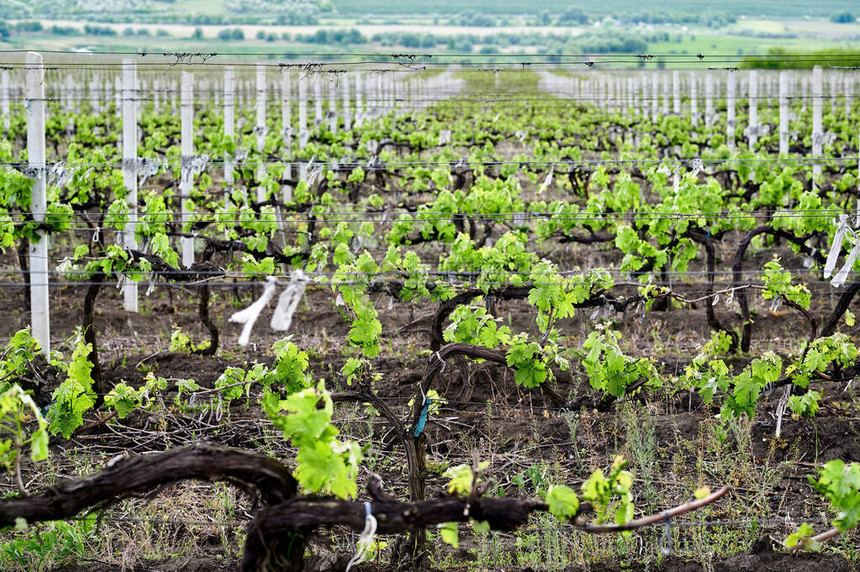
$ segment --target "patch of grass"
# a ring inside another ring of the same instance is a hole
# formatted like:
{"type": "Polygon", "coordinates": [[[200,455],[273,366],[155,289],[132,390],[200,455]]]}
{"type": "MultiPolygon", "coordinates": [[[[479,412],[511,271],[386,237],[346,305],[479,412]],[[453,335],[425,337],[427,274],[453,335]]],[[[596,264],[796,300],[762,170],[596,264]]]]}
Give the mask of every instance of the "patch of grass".
{"type": "Polygon", "coordinates": [[[657,475],[657,458],[658,450],[657,445],[655,416],[644,406],[638,406],[633,403],[629,402],[622,405],[619,413],[620,419],[625,431],[626,439],[626,444],[623,450],[625,455],[631,462],[631,469],[642,482],[643,493],[645,504],[640,508],[648,513],[654,511],[658,502],[656,485],[654,481],[657,475]]]}

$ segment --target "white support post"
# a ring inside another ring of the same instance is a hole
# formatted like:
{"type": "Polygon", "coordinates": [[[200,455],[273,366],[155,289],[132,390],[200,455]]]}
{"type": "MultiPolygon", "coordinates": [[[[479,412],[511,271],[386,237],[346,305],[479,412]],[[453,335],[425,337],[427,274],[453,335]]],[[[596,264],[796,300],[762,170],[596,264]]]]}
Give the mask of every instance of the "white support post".
{"type": "MultiPolygon", "coordinates": [[[[123,80],[121,75],[114,76],[114,94],[115,106],[114,110],[117,118],[121,122],[122,116],[122,102],[123,80]]],[[[116,143],[118,152],[122,152],[122,142],[121,138],[118,138],[116,143]]]]}
{"type": "Polygon", "coordinates": [[[830,89],[829,96],[831,103],[831,115],[835,115],[836,111],[837,103],[837,74],[832,72],[828,72],[829,78],[829,85],[830,89]]]}
{"type": "Polygon", "coordinates": [[[368,109],[369,113],[373,116],[377,115],[381,112],[381,108],[383,92],[383,86],[380,72],[369,76],[368,102],[369,100],[368,109]]]}
{"type": "MultiPolygon", "coordinates": [[[[234,69],[232,66],[224,67],[223,107],[224,119],[224,135],[231,139],[235,137],[235,109],[236,91],[234,69]]],[[[224,159],[224,181],[227,186],[232,187],[234,183],[233,162],[233,158],[230,153],[226,153],[224,159]]]]}
{"type": "Polygon", "coordinates": [[[748,137],[748,146],[750,151],[754,151],[757,142],[758,120],[757,114],[758,84],[758,80],[757,71],[751,70],[749,76],[749,88],[748,92],[749,114],[748,137]]]}
{"type": "Polygon", "coordinates": [[[659,120],[659,93],[660,75],[656,72],[652,77],[653,80],[652,85],[652,104],[651,108],[652,112],[652,121],[655,123],[659,120]]]}
{"type": "Polygon", "coordinates": [[[727,108],[727,119],[726,123],[727,133],[727,146],[730,151],[735,151],[735,134],[736,112],[735,106],[736,88],[736,78],[734,72],[729,71],[727,78],[727,96],[726,100],[727,108]]]}
{"type": "MultiPolygon", "coordinates": [[[[172,97],[165,98],[170,102],[170,106],[174,114],[178,111],[181,104],[181,93],[180,94],[180,98],[172,97]]],[[[181,92],[181,81],[177,84],[176,80],[172,78],[168,81],[167,88],[168,90],[179,91],[181,92]]]]}
{"type": "Polygon", "coordinates": [[[0,112],[2,112],[4,133],[8,136],[10,128],[10,102],[11,98],[9,70],[3,70],[0,74],[0,112]]]}
{"type": "Polygon", "coordinates": [[[256,120],[255,130],[256,138],[256,151],[261,154],[265,148],[266,128],[266,104],[267,100],[266,77],[266,71],[263,65],[258,64],[256,67],[256,96],[255,100],[256,120]]]}
{"type": "MultiPolygon", "coordinates": [[[[125,57],[122,64],[123,74],[122,112],[123,119],[122,146],[123,157],[122,168],[124,186],[127,192],[128,218],[123,236],[123,248],[128,249],[137,249],[136,230],[138,215],[137,210],[138,200],[137,159],[138,128],[137,117],[137,77],[135,60],[125,57]]],[[[127,279],[123,282],[124,304],[125,310],[129,312],[138,312],[138,283],[127,279]]]]}
{"type": "Polygon", "coordinates": [[[691,71],[690,78],[690,111],[691,123],[694,127],[698,125],[698,104],[697,81],[697,77],[695,73],[691,71]]]}
{"type": "Polygon", "coordinates": [[[667,74],[663,75],[664,81],[663,80],[662,106],[662,112],[664,116],[669,115],[670,111],[670,94],[672,89],[671,82],[671,76],[667,74]]]}
{"type": "Polygon", "coordinates": [[[308,132],[307,111],[307,77],[300,75],[298,79],[298,108],[299,148],[304,149],[307,143],[309,136],[308,132]]]}
{"type": "Polygon", "coordinates": [[[637,87],[636,78],[632,77],[628,77],[625,82],[626,95],[625,100],[628,114],[635,116],[638,112],[638,104],[636,96],[636,89],[637,87]]]}
{"type": "MultiPolygon", "coordinates": [[[[812,129],[812,153],[813,159],[819,159],[823,151],[823,132],[822,109],[823,85],[823,74],[821,66],[814,66],[813,70],[812,85],[813,124],[812,129]]],[[[813,166],[813,183],[817,186],[822,170],[821,165],[816,162],[813,166]]]]}
{"type": "Polygon", "coordinates": [[[328,89],[328,97],[329,109],[328,114],[329,124],[329,128],[332,133],[336,133],[338,128],[337,101],[337,87],[336,78],[330,78],[328,89]]]}
{"type": "Polygon", "coordinates": [[[88,97],[91,109],[91,113],[96,113],[100,112],[99,100],[98,93],[100,83],[94,76],[90,81],[88,85],[88,97]]]}
{"type": "MultiPolygon", "coordinates": [[[[257,177],[258,183],[262,179],[266,172],[266,159],[264,154],[266,134],[266,104],[267,96],[265,67],[258,64],[256,68],[256,125],[255,129],[256,135],[256,149],[260,162],[257,169],[257,177]]],[[[256,199],[258,203],[266,200],[266,188],[263,184],[257,184],[256,199]]]]}
{"type": "Polygon", "coordinates": [[[605,109],[611,113],[615,110],[615,103],[614,82],[612,82],[610,78],[605,78],[605,109]]]}
{"type": "Polygon", "coordinates": [[[789,130],[788,79],[788,71],[782,70],[779,75],[779,152],[780,156],[786,156],[789,151],[789,130]]]}
{"type": "Polygon", "coordinates": [[[114,78],[114,87],[115,109],[116,114],[121,118],[121,109],[122,79],[119,75],[114,78]]]}
{"type": "Polygon", "coordinates": [[[383,113],[382,106],[384,102],[384,85],[381,73],[379,73],[374,76],[375,80],[373,83],[375,84],[375,94],[373,98],[373,114],[376,115],[383,113]]]}
{"type": "Polygon", "coordinates": [[[713,126],[714,120],[714,80],[713,76],[710,72],[706,75],[705,82],[705,123],[707,127],[713,126]]]}
{"type": "Polygon", "coordinates": [[[341,81],[342,93],[342,104],[343,108],[342,113],[344,124],[344,131],[350,131],[352,127],[351,113],[350,108],[350,74],[344,74],[341,81]]]}
{"type": "Polygon", "coordinates": [[[314,108],[315,125],[319,125],[323,122],[322,89],[322,85],[319,72],[313,75],[313,86],[314,108]]]}
{"type": "MultiPolygon", "coordinates": [[[[284,71],[281,77],[281,101],[282,105],[281,110],[283,152],[291,161],[292,157],[291,144],[292,146],[292,120],[291,97],[291,85],[289,72],[284,71]]],[[[288,184],[283,186],[282,195],[282,199],[285,204],[292,202],[293,188],[288,184]]],[[[291,172],[293,167],[292,163],[286,163],[287,177],[291,177],[291,172]]]]}
{"type": "Polygon", "coordinates": [[[673,95],[673,114],[677,116],[681,114],[681,90],[680,71],[673,71],[672,77],[673,95]]]}
{"type": "MultiPolygon", "coordinates": [[[[46,107],[44,82],[45,78],[45,71],[41,54],[29,51],[26,56],[27,116],[27,137],[28,163],[35,177],[31,192],[31,212],[35,223],[44,221],[47,207],[46,186],[47,174],[45,136],[45,123],[46,107]]],[[[29,250],[31,324],[33,337],[40,343],[42,355],[48,356],[50,352],[49,279],[48,236],[44,230],[38,230],[36,239],[30,241],[29,250]]]]}
{"type": "MultiPolygon", "coordinates": [[[[193,142],[193,75],[188,72],[182,72],[181,79],[181,101],[180,108],[181,130],[180,134],[181,160],[180,198],[181,202],[181,221],[183,225],[190,219],[185,207],[185,201],[189,199],[193,183],[193,174],[192,165],[194,149],[193,142]]],[[[182,265],[188,269],[194,262],[194,238],[184,236],[181,240],[182,250],[182,265]]]]}
{"type": "Polygon", "coordinates": [[[77,91],[75,81],[71,74],[67,74],[65,77],[65,86],[62,108],[64,113],[72,113],[73,109],[73,102],[77,95],[77,91]]]}
{"type": "Polygon", "coordinates": [[[291,155],[290,151],[292,142],[292,119],[291,96],[291,85],[289,72],[283,71],[281,78],[281,118],[283,147],[287,154],[291,155]]]}
{"type": "Polygon", "coordinates": [[[355,124],[357,128],[361,127],[363,123],[365,114],[364,86],[363,75],[358,72],[355,77],[355,95],[356,99],[355,108],[355,124]]]}
{"type": "Polygon", "coordinates": [[[161,101],[162,97],[161,91],[163,87],[160,79],[153,79],[152,89],[153,109],[157,113],[161,108],[161,101]]]}

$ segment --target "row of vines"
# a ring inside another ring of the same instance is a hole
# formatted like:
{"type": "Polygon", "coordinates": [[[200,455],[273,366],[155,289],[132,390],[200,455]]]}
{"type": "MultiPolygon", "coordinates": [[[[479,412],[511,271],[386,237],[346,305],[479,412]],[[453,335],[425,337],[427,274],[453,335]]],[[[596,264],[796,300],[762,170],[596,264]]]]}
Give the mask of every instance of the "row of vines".
{"type": "MultiPolygon", "coordinates": [[[[788,448],[785,425],[814,426],[823,414],[847,420],[841,439],[857,444],[855,378],[859,360],[852,303],[860,285],[857,166],[860,100],[826,109],[822,160],[812,162],[811,112],[804,97],[792,101],[792,152],[779,156],[778,137],[763,129],[753,149],[728,149],[724,122],[692,125],[689,115],[648,116],[541,93],[536,72],[445,71],[465,87],[462,97],[374,110],[368,100],[360,126],[333,114],[293,138],[278,108],[269,109],[262,147],[253,108],[237,107],[235,137],[226,136],[223,111],[204,97],[194,104],[194,157],[182,155],[178,114],[140,98],[136,209],[128,205],[117,108],[93,109],[83,94],[72,108],[48,99],[47,212],[32,213],[33,173],[26,169],[28,102],[15,102],[0,153],[1,233],[7,344],[0,360],[0,462],[7,470],[7,496],[0,503],[2,554],[25,570],[33,564],[23,549],[47,521],[75,520],[183,480],[227,480],[254,499],[233,563],[244,570],[297,570],[320,563],[312,557],[346,529],[361,533],[353,563],[375,555],[395,564],[420,565],[445,553],[434,537],[456,547],[461,522],[479,534],[524,529],[549,512],[569,534],[615,532],[627,543],[633,530],[670,522],[691,511],[742,518],[787,517],[775,498],[754,500],[754,484],[678,461],[671,472],[684,486],[655,503],[653,464],[616,445],[582,459],[582,439],[573,432],[590,418],[611,422],[634,411],[664,419],[683,411],[699,430],[712,432],[724,453],[754,450],[738,433],[767,421],[768,460],[748,460],[763,469],[788,448]],[[26,327],[27,250],[42,236],[49,240],[52,314],[73,316],[56,334],[60,349],[45,353],[26,327]],[[133,281],[147,287],[134,327],[144,330],[163,308],[192,314],[157,347],[144,349],[136,335],[117,342],[100,318],[122,314],[115,288],[133,281]],[[562,419],[571,434],[533,447],[557,453],[553,475],[537,470],[546,459],[528,458],[524,473],[514,461],[523,435],[498,444],[491,433],[465,445],[508,406],[540,433],[562,419]],[[54,484],[54,466],[84,443],[99,470],[54,484]],[[179,188],[190,164],[196,173],[191,193],[184,201],[179,188]],[[197,251],[194,265],[181,264],[183,239],[197,251]],[[390,547],[374,538],[398,533],[390,547]],[[183,375],[163,373],[181,361],[183,375]],[[136,248],[122,240],[133,229],[136,248]]],[[[787,551],[820,550],[824,541],[840,534],[849,546],[860,518],[860,470],[855,447],[832,459],[816,448],[814,460],[787,486],[803,512],[779,540],[787,551]]],[[[759,106],[758,125],[777,125],[779,107],[759,106]]],[[[737,141],[743,141],[744,101],[738,101],[737,141]]],[[[717,99],[716,115],[724,118],[726,101],[717,99]]],[[[406,85],[422,75],[396,77],[406,85]]]]}

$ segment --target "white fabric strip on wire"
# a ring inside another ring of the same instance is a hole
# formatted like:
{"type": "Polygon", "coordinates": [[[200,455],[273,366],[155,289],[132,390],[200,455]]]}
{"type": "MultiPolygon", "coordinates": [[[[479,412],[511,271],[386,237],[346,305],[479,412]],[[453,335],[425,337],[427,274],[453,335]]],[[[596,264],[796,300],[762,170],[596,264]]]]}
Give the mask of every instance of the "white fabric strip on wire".
{"type": "MultiPolygon", "coordinates": [[[[296,270],[291,274],[291,279],[279,297],[278,302],[272,317],[270,325],[272,329],[279,331],[287,331],[291,324],[293,315],[309,281],[302,270],[296,270]]],[[[244,324],[243,329],[238,340],[238,344],[244,347],[249,343],[252,330],[263,309],[269,304],[281,282],[276,277],[268,276],[262,296],[248,307],[235,313],[230,317],[229,321],[244,324]]]]}

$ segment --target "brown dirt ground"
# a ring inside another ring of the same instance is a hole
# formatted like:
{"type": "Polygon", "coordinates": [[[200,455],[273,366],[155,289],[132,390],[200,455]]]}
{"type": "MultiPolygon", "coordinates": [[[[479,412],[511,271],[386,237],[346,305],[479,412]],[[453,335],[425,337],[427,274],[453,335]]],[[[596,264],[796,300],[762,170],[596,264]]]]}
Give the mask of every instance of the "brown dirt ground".
{"type": "MultiPolygon", "coordinates": [[[[779,395],[765,397],[754,420],[744,427],[721,444],[715,437],[714,409],[684,392],[659,391],[642,402],[623,403],[609,411],[573,410],[551,403],[540,390],[527,391],[515,385],[511,371],[486,364],[464,364],[466,383],[456,362],[440,375],[437,388],[450,401],[428,425],[428,459],[441,469],[432,471],[427,485],[430,497],[445,492],[441,468],[467,461],[476,447],[491,464],[489,471],[497,494],[535,494],[535,486],[522,476],[536,466],[555,482],[580,483],[592,470],[607,466],[618,452],[632,459],[637,479],[637,506],[659,509],[683,502],[698,484],[737,486],[733,498],[702,516],[712,521],[760,514],[764,518],[819,518],[825,506],[805,480],[814,467],[831,457],[860,462],[860,401],[852,389],[836,384],[821,384],[825,399],[815,420],[784,418],[782,438],[775,440],[773,414],[779,395]],[[629,439],[634,426],[651,424],[654,440],[650,478],[646,478],[629,439]]],[[[264,313],[247,350],[236,346],[239,327],[226,321],[236,306],[244,307],[260,293],[217,290],[212,307],[222,335],[222,350],[213,358],[168,352],[170,332],[178,325],[196,341],[206,339],[197,315],[194,289],[161,287],[142,301],[140,314],[126,314],[116,289],[108,286],[99,296],[96,320],[104,377],[112,383],[140,384],[148,370],[170,380],[193,378],[209,389],[226,366],[271,361],[265,350],[281,335],[268,329],[264,313]]],[[[262,447],[287,459],[292,451],[261,422],[261,412],[240,400],[218,421],[212,411],[187,416],[172,414],[167,420],[138,411],[119,423],[98,424],[77,434],[70,442],[52,442],[56,468],[72,475],[79,467],[64,460],[71,450],[89,451],[93,469],[119,451],[147,452],[206,438],[237,447],[262,447]],[[144,440],[146,430],[158,435],[144,440]]],[[[390,304],[381,295],[377,301],[385,337],[382,356],[374,360],[375,371],[381,374],[376,390],[403,413],[424,368],[432,305],[390,304]]],[[[695,308],[613,317],[623,336],[625,350],[635,355],[654,355],[666,374],[677,374],[709,334],[702,305],[695,308]]],[[[327,380],[329,388],[338,388],[347,325],[327,293],[313,289],[300,305],[291,334],[300,347],[310,352],[314,374],[327,380]]],[[[754,538],[740,530],[730,555],[711,559],[711,570],[852,570],[857,564],[846,559],[844,549],[834,554],[793,556],[767,551],[752,552],[754,538]]],[[[374,465],[361,473],[380,472],[394,494],[405,494],[402,463],[387,427],[354,406],[344,406],[340,417],[342,432],[377,446],[367,452],[374,465]]],[[[701,570],[703,560],[690,555],[695,538],[685,531],[679,538],[686,546],[682,555],[662,558],[656,548],[657,532],[641,534],[641,559],[621,562],[603,559],[566,570],[701,570]]],[[[753,352],[770,349],[786,355],[807,332],[803,320],[786,312],[771,315],[768,303],[757,299],[753,352]]],[[[166,560],[132,560],[124,569],[178,571],[226,570],[235,565],[235,556],[224,558],[217,536],[209,547],[197,531],[194,553],[166,560]]],[[[52,334],[58,349],[80,323],[83,288],[52,290],[52,334]]],[[[27,323],[23,289],[0,288],[0,336],[9,336],[27,323]]],[[[445,570],[474,569],[473,559],[481,541],[465,539],[463,551],[441,550],[445,570]]],[[[524,302],[502,302],[496,310],[515,329],[534,329],[533,316],[524,302]]],[[[580,345],[593,325],[588,311],[559,325],[571,345],[580,345]]],[[[589,390],[582,371],[559,373],[556,390],[563,395],[582,396],[589,390]]],[[[103,561],[65,569],[92,572],[122,569],[123,564],[103,561]]],[[[586,266],[593,255],[568,247],[556,256],[586,266]]],[[[736,308],[718,304],[718,317],[729,324],[738,322],[736,308]]],[[[775,525],[761,529],[780,541],[791,529],[775,525]]],[[[514,554],[515,538],[501,534],[502,553],[514,554]]],[[[320,536],[320,553],[342,531],[320,536]]],[[[825,298],[815,313],[824,317],[832,301],[825,298]]],[[[26,476],[39,483],[38,469],[25,466],[26,476]]],[[[750,256],[750,268],[767,260],[763,254],[750,256]]],[[[857,337],[860,326],[841,330],[857,337]]],[[[506,565],[505,570],[531,570],[524,566],[506,565]]],[[[172,401],[173,384],[163,398],[172,401]]],[[[160,496],[169,505],[170,491],[160,496]]],[[[359,569],[377,569],[371,563],[359,569]]]]}

